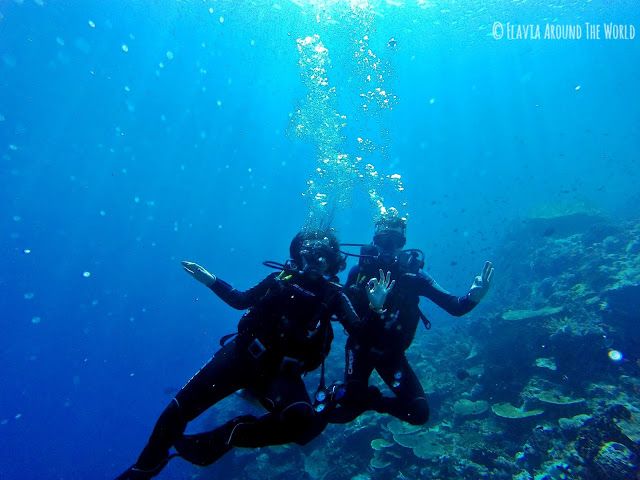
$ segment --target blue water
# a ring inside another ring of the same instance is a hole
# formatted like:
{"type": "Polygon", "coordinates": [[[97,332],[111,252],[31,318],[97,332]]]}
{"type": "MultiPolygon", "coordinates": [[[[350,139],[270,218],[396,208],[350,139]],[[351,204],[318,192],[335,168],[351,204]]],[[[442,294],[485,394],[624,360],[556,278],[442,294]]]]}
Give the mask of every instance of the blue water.
{"type": "MultiPolygon", "coordinates": [[[[348,115],[342,146],[353,157],[358,136],[375,138],[387,148],[370,153],[380,175],[401,174],[405,191],[384,183],[385,203],[409,214],[408,245],[425,249],[430,272],[449,290],[464,293],[485,259],[493,259],[499,279],[500,264],[514,259],[491,258],[504,233],[536,209],[546,206],[583,205],[616,218],[637,215],[640,147],[640,38],[627,41],[571,41],[495,40],[490,36],[493,22],[546,23],[618,22],[640,26],[640,13],[634,1],[529,3],[428,2],[425,9],[410,1],[374,4],[376,15],[365,27],[346,17],[336,5],[319,10],[290,2],[133,1],[3,1],[0,5],[0,322],[0,480],[111,478],[135,459],[156,418],[173,393],[214,353],[219,336],[234,330],[238,316],[181,271],[180,259],[196,261],[240,288],[250,287],[267,273],[260,261],[287,259],[289,240],[306,221],[312,202],[304,194],[317,166],[317,142],[292,134],[292,114],[306,95],[295,40],[318,33],[332,60],[328,72],[337,111],[348,115]],[[353,39],[366,34],[384,66],[385,86],[398,98],[392,110],[358,112],[361,81],[353,56],[353,39]]],[[[365,182],[352,181],[350,201],[337,205],[334,224],[342,241],[368,242],[375,209],[368,200],[365,182]]],[[[187,478],[194,470],[182,464],[159,478],[187,478]]]]}

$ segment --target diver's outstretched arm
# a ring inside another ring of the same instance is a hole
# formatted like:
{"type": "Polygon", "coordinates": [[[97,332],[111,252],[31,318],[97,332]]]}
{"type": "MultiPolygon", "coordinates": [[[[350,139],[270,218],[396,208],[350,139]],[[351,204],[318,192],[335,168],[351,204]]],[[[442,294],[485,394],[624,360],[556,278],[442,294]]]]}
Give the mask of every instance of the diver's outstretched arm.
{"type": "Polygon", "coordinates": [[[477,305],[487,292],[493,275],[493,268],[491,262],[486,262],[482,272],[480,276],[476,277],[469,291],[466,295],[459,297],[450,293],[443,288],[431,277],[422,271],[417,274],[406,274],[414,277],[417,282],[418,294],[431,300],[448,313],[455,316],[461,316],[471,311],[477,305]]]}
{"type": "Polygon", "coordinates": [[[195,279],[209,288],[226,303],[233,308],[241,310],[245,310],[255,304],[266,292],[274,283],[275,273],[268,276],[257,285],[246,291],[237,290],[226,282],[207,271],[204,267],[192,262],[182,261],[183,269],[195,279]]]}

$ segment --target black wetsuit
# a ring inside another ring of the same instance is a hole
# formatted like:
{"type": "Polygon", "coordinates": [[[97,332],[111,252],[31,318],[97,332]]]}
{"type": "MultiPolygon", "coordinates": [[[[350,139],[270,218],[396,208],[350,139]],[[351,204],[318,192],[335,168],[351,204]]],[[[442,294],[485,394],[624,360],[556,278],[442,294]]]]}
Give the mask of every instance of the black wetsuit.
{"type": "MultiPolygon", "coordinates": [[[[400,267],[390,268],[396,284],[385,301],[386,312],[380,315],[369,316],[364,328],[358,332],[350,332],[346,343],[345,376],[346,394],[339,408],[332,413],[330,421],[334,423],[345,423],[354,419],[365,410],[375,410],[382,413],[387,413],[413,424],[425,424],[429,417],[429,407],[423,388],[406,358],[405,350],[412,344],[421,315],[419,308],[419,297],[426,297],[452,315],[461,316],[473,309],[477,305],[466,296],[458,297],[447,292],[424,272],[413,273],[403,272],[400,267]],[[374,368],[396,396],[384,398],[377,389],[368,387],[368,380],[374,368]]],[[[378,265],[364,274],[357,265],[350,270],[345,290],[359,315],[363,315],[370,310],[366,290],[366,283],[378,270],[378,265]]],[[[387,270],[386,266],[380,265],[383,270],[387,270]]]]}
{"type": "Polygon", "coordinates": [[[245,292],[235,290],[228,284],[218,279],[211,288],[226,303],[237,309],[249,309],[239,322],[237,336],[221,348],[205,366],[190,379],[160,416],[147,444],[135,465],[118,479],[151,478],[165,465],[170,446],[174,446],[184,458],[196,464],[205,465],[212,463],[233,447],[257,447],[294,442],[304,444],[322,430],[323,424],[316,425],[316,416],[301,375],[318,367],[327,355],[333,335],[330,319],[335,315],[347,330],[358,330],[359,319],[340,285],[328,281],[323,278],[312,279],[297,272],[284,272],[269,275],[256,286],[245,292]],[[269,412],[261,417],[245,416],[235,418],[213,431],[197,435],[182,436],[187,424],[217,402],[241,389],[246,389],[258,399],[269,412]]]}

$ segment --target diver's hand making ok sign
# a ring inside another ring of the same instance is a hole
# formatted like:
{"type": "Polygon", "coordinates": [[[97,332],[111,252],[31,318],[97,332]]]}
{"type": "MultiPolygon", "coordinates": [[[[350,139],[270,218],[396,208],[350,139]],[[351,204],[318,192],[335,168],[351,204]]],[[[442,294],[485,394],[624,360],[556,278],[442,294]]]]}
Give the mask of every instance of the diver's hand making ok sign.
{"type": "Polygon", "coordinates": [[[208,287],[211,287],[216,281],[216,276],[207,271],[204,267],[201,266],[196,263],[187,261],[182,261],[181,263],[185,271],[198,281],[208,287]]]}
{"type": "Polygon", "coordinates": [[[468,298],[475,303],[479,303],[489,290],[490,285],[494,272],[494,268],[491,262],[486,261],[480,276],[476,276],[468,294],[468,298]]]}
{"type": "Polygon", "coordinates": [[[380,279],[375,278],[371,278],[367,284],[367,293],[369,301],[369,306],[378,313],[382,313],[385,311],[383,307],[388,294],[393,288],[395,284],[395,280],[391,281],[391,272],[387,272],[386,277],[382,269],[380,269],[379,272],[380,279]]]}

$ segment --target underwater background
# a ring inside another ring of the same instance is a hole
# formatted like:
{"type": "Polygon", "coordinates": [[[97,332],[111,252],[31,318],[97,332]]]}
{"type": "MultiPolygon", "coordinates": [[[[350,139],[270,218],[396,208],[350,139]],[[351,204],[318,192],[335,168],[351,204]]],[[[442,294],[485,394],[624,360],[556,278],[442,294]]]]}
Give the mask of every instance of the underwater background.
{"type": "MultiPolygon", "coordinates": [[[[342,242],[370,242],[374,217],[393,206],[409,218],[407,246],[425,250],[428,271],[443,287],[462,296],[487,259],[496,267],[492,290],[480,306],[464,318],[451,318],[426,301],[422,306],[434,328],[420,331],[408,355],[431,401],[432,420],[419,429],[376,414],[366,414],[348,426],[332,426],[310,445],[236,451],[206,470],[175,459],[158,478],[383,479],[454,478],[636,478],[640,451],[640,308],[640,177],[640,39],[597,40],[495,39],[494,24],[640,24],[636,1],[475,2],[471,1],[191,1],[1,0],[0,15],[0,479],[111,479],[134,461],[164,405],[217,349],[219,337],[233,331],[240,316],[183,273],[179,260],[194,260],[238,288],[249,288],[270,272],[260,262],[287,259],[290,238],[306,224],[331,219],[342,242]]],[[[255,407],[234,396],[189,426],[190,431],[202,430],[255,407]]],[[[337,335],[328,366],[329,378],[341,379],[344,335],[337,335]]]]}

